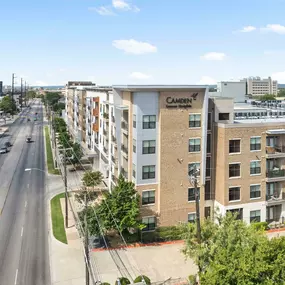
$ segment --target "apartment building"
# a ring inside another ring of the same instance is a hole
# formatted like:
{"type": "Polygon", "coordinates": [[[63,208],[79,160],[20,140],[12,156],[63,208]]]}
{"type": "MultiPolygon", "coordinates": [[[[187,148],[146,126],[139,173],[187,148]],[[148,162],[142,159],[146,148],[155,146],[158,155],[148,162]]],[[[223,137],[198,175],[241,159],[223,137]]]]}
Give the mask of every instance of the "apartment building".
{"type": "MultiPolygon", "coordinates": [[[[141,197],[141,214],[143,222],[147,225],[146,230],[151,230],[158,226],[168,226],[195,220],[195,200],[194,189],[189,176],[195,168],[199,170],[200,212],[202,217],[213,216],[217,207],[222,214],[228,211],[238,212],[240,218],[249,223],[254,220],[266,221],[281,221],[285,214],[285,130],[283,129],[285,121],[285,104],[281,102],[249,102],[235,103],[236,99],[222,96],[210,98],[207,86],[147,86],[132,85],[134,86],[84,87],[86,104],[85,110],[86,138],[85,142],[90,150],[98,155],[98,162],[95,167],[102,172],[110,189],[115,186],[120,173],[128,180],[133,181],[141,197]]],[[[82,96],[78,89],[76,96],[82,96]]]]}
{"type": "Polygon", "coordinates": [[[258,96],[262,95],[269,94],[277,95],[278,91],[278,82],[269,77],[266,79],[262,79],[259,77],[251,77],[240,80],[247,83],[247,94],[250,94],[254,96],[258,96]]]}

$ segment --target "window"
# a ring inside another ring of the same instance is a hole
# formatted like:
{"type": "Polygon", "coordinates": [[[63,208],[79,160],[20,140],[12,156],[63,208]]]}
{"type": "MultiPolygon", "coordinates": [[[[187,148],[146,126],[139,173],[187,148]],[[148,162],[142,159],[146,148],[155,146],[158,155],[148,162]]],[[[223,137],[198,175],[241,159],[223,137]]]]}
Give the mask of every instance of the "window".
{"type": "Polygon", "coordinates": [[[205,189],[204,198],[205,200],[209,200],[213,199],[211,196],[211,184],[209,180],[206,180],[205,185],[205,189]]]}
{"type": "Polygon", "coordinates": [[[201,146],[201,139],[199,138],[192,138],[194,139],[189,139],[189,152],[200,152],[201,146]]]}
{"type": "Polygon", "coordinates": [[[260,198],[261,196],[261,192],[260,185],[250,185],[250,198],[252,199],[256,198],[260,198]]]}
{"type": "Polygon", "coordinates": [[[250,139],[250,150],[252,151],[257,150],[261,150],[261,137],[253,137],[251,138],[250,139]]]}
{"type": "Polygon", "coordinates": [[[189,213],[188,216],[188,222],[193,223],[195,223],[196,217],[196,213],[189,213]]]}
{"type": "Polygon", "coordinates": [[[261,174],[261,162],[259,161],[251,161],[250,164],[250,174],[253,175],[261,174]]]}
{"type": "Polygon", "coordinates": [[[206,157],[206,177],[210,177],[211,175],[211,157],[206,157]]]}
{"type": "Polygon", "coordinates": [[[136,115],[134,113],[133,118],[133,128],[136,128],[136,115]]]}
{"type": "Polygon", "coordinates": [[[231,163],[233,164],[229,164],[229,178],[238,177],[242,176],[240,174],[240,163],[231,163]]]}
{"type": "Polygon", "coordinates": [[[233,187],[229,188],[229,201],[236,201],[240,200],[240,187],[233,187]]]}
{"type": "Polygon", "coordinates": [[[132,166],[132,174],[135,179],[136,177],[136,166],[134,163],[132,166]]]}
{"type": "Polygon", "coordinates": [[[236,215],[236,219],[238,220],[242,220],[243,218],[243,209],[241,208],[237,209],[233,209],[225,211],[228,212],[232,213],[232,215],[236,215]]]}
{"type": "Polygon", "coordinates": [[[250,223],[255,222],[260,222],[261,218],[261,212],[260,210],[256,210],[254,211],[250,211],[250,223]]]}
{"type": "Polygon", "coordinates": [[[207,130],[211,130],[212,126],[212,113],[208,113],[208,117],[207,130]]]}
{"type": "Polygon", "coordinates": [[[149,190],[151,191],[143,191],[142,194],[142,205],[147,205],[156,203],[155,202],[155,191],[153,190],[149,190]]]}
{"type": "Polygon", "coordinates": [[[211,153],[211,134],[207,134],[207,153],[211,153]]]}
{"type": "Polygon", "coordinates": [[[211,216],[211,207],[209,206],[210,207],[205,207],[204,210],[204,215],[206,219],[211,216]]]}
{"type": "Polygon", "coordinates": [[[156,221],[155,217],[144,217],[143,219],[142,217],[142,222],[146,227],[142,230],[145,231],[151,231],[155,230],[156,225],[156,221]]]}
{"type": "Polygon", "coordinates": [[[156,127],[156,115],[144,115],[143,118],[143,129],[155,129],[156,127]]]}
{"type": "Polygon", "coordinates": [[[201,127],[201,114],[190,114],[189,117],[189,126],[190,128],[194,128],[201,127]]]}
{"type": "Polygon", "coordinates": [[[136,141],[137,140],[133,139],[133,152],[136,153],[136,141]]]}
{"type": "Polygon", "coordinates": [[[229,153],[240,153],[240,140],[238,139],[232,139],[234,140],[229,140],[229,153]]]}
{"type": "Polygon", "coordinates": [[[195,170],[198,174],[199,177],[200,169],[200,163],[191,163],[189,164],[188,165],[188,174],[189,176],[194,175],[195,170]]]}
{"type": "Polygon", "coordinates": [[[151,166],[143,166],[142,171],[142,179],[154,179],[155,177],[155,166],[153,165],[151,166]]]}
{"type": "Polygon", "coordinates": [[[153,154],[155,153],[156,141],[154,140],[146,140],[148,141],[143,141],[143,148],[142,153],[145,154],[153,154]]]}
{"type": "Polygon", "coordinates": [[[229,120],[229,113],[219,113],[219,120],[229,120]]]}
{"type": "MultiPolygon", "coordinates": [[[[195,188],[188,188],[188,202],[192,202],[195,201],[195,188]]],[[[200,188],[198,188],[199,198],[200,200],[200,188]]]]}

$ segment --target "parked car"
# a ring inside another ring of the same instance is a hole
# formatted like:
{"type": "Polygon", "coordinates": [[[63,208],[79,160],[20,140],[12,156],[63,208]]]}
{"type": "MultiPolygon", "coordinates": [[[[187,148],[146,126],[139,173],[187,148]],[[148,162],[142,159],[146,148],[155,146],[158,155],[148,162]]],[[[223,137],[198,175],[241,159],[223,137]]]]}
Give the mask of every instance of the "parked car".
{"type": "Polygon", "coordinates": [[[6,145],[4,146],[8,148],[12,146],[12,144],[8,141],[7,143],[6,141],[4,145],[6,145]]]}
{"type": "Polygon", "coordinates": [[[27,137],[26,138],[26,142],[29,143],[31,142],[31,137],[29,136],[27,137]]]}
{"type": "Polygon", "coordinates": [[[4,154],[8,153],[8,148],[6,147],[1,147],[0,150],[0,154],[4,154]]]}

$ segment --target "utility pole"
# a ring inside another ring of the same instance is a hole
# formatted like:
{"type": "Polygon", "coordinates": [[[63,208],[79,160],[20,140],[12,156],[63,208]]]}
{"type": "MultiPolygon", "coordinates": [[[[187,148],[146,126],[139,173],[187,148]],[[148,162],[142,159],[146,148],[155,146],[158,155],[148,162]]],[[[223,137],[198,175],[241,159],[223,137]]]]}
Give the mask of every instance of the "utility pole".
{"type": "Polygon", "coordinates": [[[86,285],[87,285],[91,284],[89,283],[90,279],[89,274],[90,261],[89,252],[89,245],[88,234],[87,217],[87,189],[85,189],[85,193],[84,197],[85,203],[85,213],[84,217],[85,235],[85,252],[86,262],[85,266],[86,276],[86,285]]]}
{"type": "Polygon", "coordinates": [[[189,172],[189,179],[190,183],[194,186],[195,196],[196,215],[196,223],[197,237],[198,243],[201,243],[201,231],[200,212],[200,195],[198,185],[198,174],[200,170],[196,168],[196,164],[191,172],[191,169],[189,172]]]}
{"type": "Polygon", "coordinates": [[[21,110],[22,112],[23,104],[23,78],[21,78],[21,110]]]}
{"type": "Polygon", "coordinates": [[[26,95],[27,97],[26,90],[27,86],[26,85],[26,80],[25,82],[24,94],[25,102],[25,106],[26,108],[27,104],[26,100],[27,101],[26,95]]]}
{"type": "Polygon", "coordinates": [[[66,158],[66,149],[64,149],[64,177],[65,193],[65,225],[67,229],[68,227],[68,200],[67,183],[67,175],[66,158]]]}

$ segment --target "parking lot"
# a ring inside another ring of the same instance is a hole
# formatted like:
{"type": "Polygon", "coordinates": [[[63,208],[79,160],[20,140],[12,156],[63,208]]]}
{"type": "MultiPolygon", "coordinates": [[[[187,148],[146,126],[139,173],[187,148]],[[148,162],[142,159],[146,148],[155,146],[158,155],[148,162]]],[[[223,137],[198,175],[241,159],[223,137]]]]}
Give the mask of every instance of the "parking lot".
{"type": "Polygon", "coordinates": [[[164,281],[171,278],[171,279],[186,278],[191,274],[196,274],[197,269],[192,260],[185,260],[184,256],[181,252],[183,245],[182,243],[175,243],[173,244],[169,244],[140,247],[123,249],[118,249],[116,255],[114,252],[104,251],[94,251],[91,256],[94,263],[95,260],[97,266],[101,281],[111,283],[109,284],[114,284],[115,280],[123,275],[127,276],[131,275],[133,279],[141,274],[148,276],[152,282],[157,282],[164,281]],[[124,263],[126,268],[123,267],[121,260],[124,263]],[[118,268],[114,261],[115,258],[118,268]]]}

